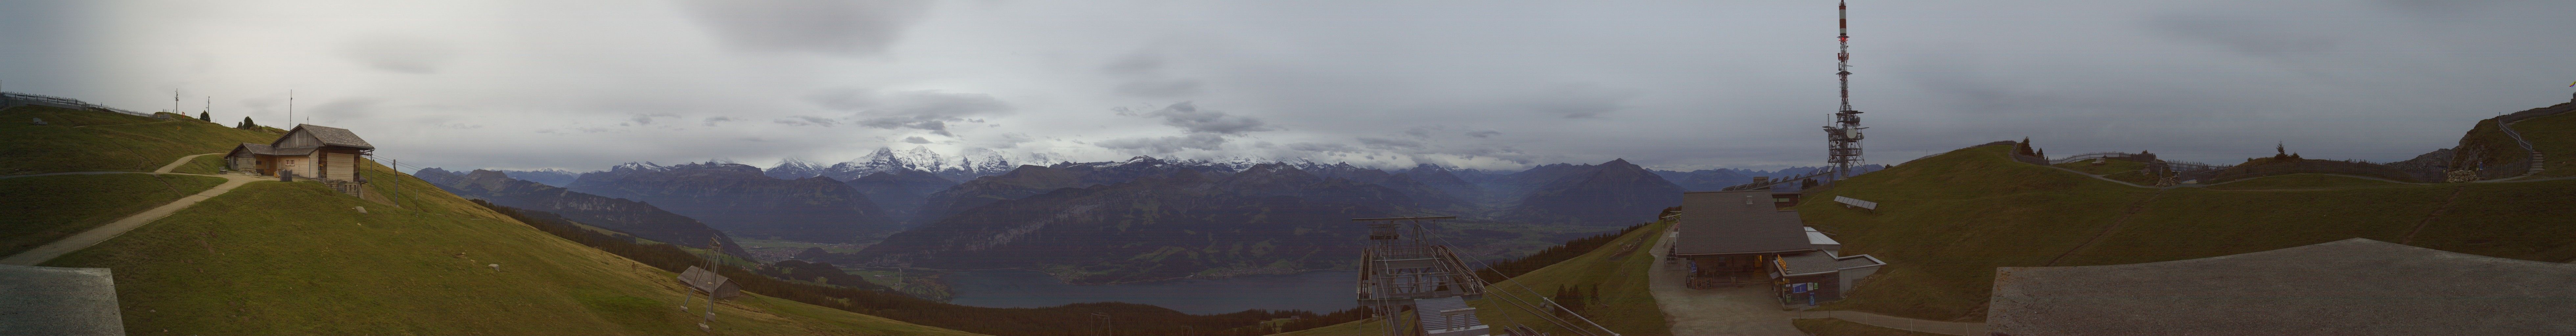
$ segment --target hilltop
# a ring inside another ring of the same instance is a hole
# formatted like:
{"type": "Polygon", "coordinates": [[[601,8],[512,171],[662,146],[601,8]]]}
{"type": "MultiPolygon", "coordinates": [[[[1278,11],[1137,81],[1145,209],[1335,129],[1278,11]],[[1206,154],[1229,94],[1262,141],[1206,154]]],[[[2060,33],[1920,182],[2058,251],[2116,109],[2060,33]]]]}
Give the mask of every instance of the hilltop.
{"type": "MultiPolygon", "coordinates": [[[[241,334],[694,334],[701,306],[686,313],[677,309],[686,295],[671,273],[549,235],[386,167],[370,163],[363,166],[375,199],[351,197],[314,182],[252,182],[102,243],[46,262],[42,266],[112,268],[126,330],[138,335],[241,334]]],[[[0,111],[0,119],[43,118],[52,125],[9,124],[0,128],[1,157],[12,174],[84,171],[148,171],[188,155],[222,152],[241,142],[266,143],[277,133],[238,129],[173,115],[161,119],[23,105],[0,111]]],[[[719,305],[715,328],[724,333],[775,334],[968,334],[751,294],[719,305]]],[[[137,199],[110,199],[111,203],[157,205],[163,199],[144,197],[137,199]]],[[[9,198],[28,197],[33,190],[8,189],[9,198]]],[[[151,176],[139,174],[71,175],[72,177],[151,176]]],[[[210,168],[192,161],[182,172],[210,168]]]]}
{"type": "MultiPolygon", "coordinates": [[[[2576,180],[2520,179],[2516,181],[2476,183],[2402,183],[2338,175],[2298,174],[2246,178],[2206,187],[2144,188],[2095,178],[2087,174],[2013,161],[2010,146],[1990,144],[1927,157],[1807,193],[1807,199],[1828,200],[1841,195],[1879,203],[1878,211],[1850,210],[1830,201],[1807,202],[1795,207],[1808,224],[1835,234],[1848,254],[1872,254],[1890,263],[1843,301],[1826,305],[1825,309],[1852,309],[1927,320],[1982,321],[1995,267],[2110,265],[2201,258],[2286,248],[2359,237],[2455,252],[2549,262],[2576,262],[2576,228],[2564,224],[2576,216],[2576,200],[2565,191],[2576,190],[2576,180]]],[[[2513,126],[2534,143],[2569,143],[2576,115],[2559,114],[2522,121],[2513,126]]],[[[2466,147],[2491,129],[2492,121],[2484,121],[2462,141],[2466,147]]]]}

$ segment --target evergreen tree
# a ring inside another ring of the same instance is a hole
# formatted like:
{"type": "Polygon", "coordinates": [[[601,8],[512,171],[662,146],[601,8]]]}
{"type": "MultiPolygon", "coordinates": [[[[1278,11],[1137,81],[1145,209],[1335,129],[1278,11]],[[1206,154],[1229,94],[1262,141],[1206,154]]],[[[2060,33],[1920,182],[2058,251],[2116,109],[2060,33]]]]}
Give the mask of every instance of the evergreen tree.
{"type": "Polygon", "coordinates": [[[236,125],[236,128],[247,129],[255,129],[259,126],[253,122],[251,118],[246,116],[241,122],[236,125]]]}
{"type": "Polygon", "coordinates": [[[206,121],[211,122],[211,118],[208,112],[201,111],[199,118],[202,121],[206,121]]]}

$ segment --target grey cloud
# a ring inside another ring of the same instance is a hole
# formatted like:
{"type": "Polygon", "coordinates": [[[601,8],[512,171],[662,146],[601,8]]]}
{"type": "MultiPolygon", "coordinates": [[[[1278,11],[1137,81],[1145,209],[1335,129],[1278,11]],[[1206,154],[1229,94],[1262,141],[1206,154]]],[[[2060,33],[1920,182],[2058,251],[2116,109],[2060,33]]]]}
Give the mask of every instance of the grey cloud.
{"type": "Polygon", "coordinates": [[[1177,152],[1188,149],[1217,150],[1227,141],[1223,136],[1215,134],[1192,134],[1184,136],[1171,136],[1147,138],[1126,138],[1105,140],[1097,142],[1096,146],[1130,153],[1153,154],[1165,154],[1177,152]]]}
{"type": "Polygon", "coordinates": [[[459,57],[461,53],[453,45],[440,40],[404,35],[375,35],[357,38],[342,44],[342,55],[375,69],[398,73],[427,74],[435,73],[459,57]]]}
{"type": "Polygon", "coordinates": [[[1510,103],[1513,107],[1524,110],[1567,118],[1598,118],[1604,114],[1626,109],[1625,101],[1635,96],[1633,92],[1611,90],[1592,85],[1560,85],[1533,93],[1526,94],[1510,103]]]}
{"type": "Polygon", "coordinates": [[[1423,149],[1425,146],[1422,142],[1409,140],[1381,138],[1373,137],[1360,137],[1356,139],[1364,146],[1376,149],[1423,149]]]}
{"type": "Polygon", "coordinates": [[[354,98],[337,99],[312,107],[304,112],[309,114],[300,117],[309,117],[318,116],[328,118],[332,118],[336,121],[371,117],[386,102],[382,99],[363,97],[354,98]]]}
{"type": "Polygon", "coordinates": [[[1431,136],[1431,131],[1434,129],[1430,127],[1413,127],[1404,131],[1405,134],[1418,138],[1427,138],[1431,136]]]}
{"type": "Polygon", "coordinates": [[[2318,54],[2333,51],[2340,43],[2340,39],[2328,34],[2307,31],[2286,21],[2270,18],[2235,15],[2195,14],[2170,14],[2156,17],[2148,21],[2151,28],[2164,33],[2219,46],[2233,52],[2250,56],[2277,57],[2318,54]]]}
{"type": "Polygon", "coordinates": [[[705,117],[702,125],[712,127],[717,126],[719,122],[737,121],[736,119],[725,116],[717,116],[713,117],[705,117]]]}
{"type": "Polygon", "coordinates": [[[1479,138],[1488,138],[1503,133],[1499,131],[1489,130],[1480,130],[1478,131],[1473,131],[1465,133],[1464,135],[1479,138]]]}
{"type": "Polygon", "coordinates": [[[635,114],[630,117],[629,121],[636,125],[649,125],[653,123],[657,117],[676,117],[675,115],[667,114],[635,114]]]}
{"type": "Polygon", "coordinates": [[[827,108],[856,111],[858,126],[888,129],[921,129],[945,136],[956,136],[948,130],[948,123],[970,121],[966,117],[1005,114],[1014,107],[988,94],[958,93],[935,91],[907,91],[881,95],[865,90],[851,90],[812,95],[808,100],[827,108]]]}
{"type": "Polygon", "coordinates": [[[858,1],[820,0],[690,0],[686,7],[727,45],[744,50],[776,52],[807,52],[850,56],[880,53],[897,40],[907,27],[924,16],[931,2],[925,0],[880,0],[858,1]]]}
{"type": "Polygon", "coordinates": [[[1138,75],[1151,73],[1163,68],[1166,62],[1161,58],[1147,53],[1137,53],[1105,64],[1101,69],[1105,73],[1124,75],[1138,75]]]}
{"type": "Polygon", "coordinates": [[[797,126],[817,126],[830,127],[839,124],[839,120],[828,118],[813,116],[795,116],[791,118],[774,119],[773,123],[797,126]]]}
{"type": "Polygon", "coordinates": [[[988,143],[985,147],[996,149],[1010,149],[1015,148],[1022,144],[1036,141],[1036,139],[1024,133],[1006,133],[1001,135],[999,141],[988,143]]]}
{"type": "Polygon", "coordinates": [[[1162,118],[1165,125],[1181,128],[1191,133],[1233,135],[1242,135],[1249,132],[1270,131],[1279,129],[1257,118],[1249,116],[1232,115],[1220,111],[1199,109],[1191,102],[1178,102],[1153,111],[1137,112],[1124,108],[1118,108],[1121,115],[1156,117],[1162,118]]]}
{"type": "Polygon", "coordinates": [[[903,138],[903,142],[917,144],[927,144],[932,142],[925,138],[918,136],[911,136],[904,139],[903,138]]]}
{"type": "Polygon", "coordinates": [[[1301,142],[1287,144],[1286,147],[1291,150],[1309,152],[1334,153],[1355,153],[1361,151],[1357,148],[1346,144],[1332,143],[1301,142]]]}
{"type": "Polygon", "coordinates": [[[1200,81],[1184,79],[1176,80],[1142,80],[1128,82],[1115,87],[1117,93],[1133,96],[1152,98],[1180,98],[1200,94],[1202,85],[1200,81]]]}

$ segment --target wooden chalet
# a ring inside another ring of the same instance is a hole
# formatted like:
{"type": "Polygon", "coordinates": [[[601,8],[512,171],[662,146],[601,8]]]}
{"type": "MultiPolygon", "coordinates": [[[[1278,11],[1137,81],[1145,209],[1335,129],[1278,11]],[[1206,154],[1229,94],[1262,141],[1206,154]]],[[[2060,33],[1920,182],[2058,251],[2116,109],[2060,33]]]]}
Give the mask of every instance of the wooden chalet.
{"type": "Polygon", "coordinates": [[[275,176],[288,180],[300,178],[321,181],[345,193],[355,194],[366,181],[359,173],[360,157],[371,155],[375,148],[350,130],[306,124],[297,126],[269,144],[242,143],[227,154],[225,162],[228,170],[261,176],[275,176]]]}
{"type": "Polygon", "coordinates": [[[1796,204],[1799,195],[1792,193],[1775,193],[1767,189],[1750,190],[1685,193],[1678,234],[1669,255],[1687,262],[1686,285],[1694,289],[1706,289],[1724,286],[1768,285],[1783,304],[1802,304],[1838,300],[1859,280],[1875,272],[1884,262],[1867,255],[1839,256],[1840,244],[1820,232],[1805,227],[1795,211],[1782,209],[1796,204]]]}

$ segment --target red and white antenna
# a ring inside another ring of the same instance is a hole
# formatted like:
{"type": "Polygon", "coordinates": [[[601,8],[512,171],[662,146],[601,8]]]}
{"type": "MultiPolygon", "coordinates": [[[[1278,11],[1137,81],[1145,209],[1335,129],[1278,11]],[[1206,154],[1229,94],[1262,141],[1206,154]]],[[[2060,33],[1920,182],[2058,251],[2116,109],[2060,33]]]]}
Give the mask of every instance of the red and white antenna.
{"type": "Polygon", "coordinates": [[[1837,65],[1841,100],[1840,111],[1834,114],[1832,120],[1822,129],[1828,134],[1829,146],[1829,157],[1828,164],[1835,172],[1837,178],[1850,176],[1852,167],[1863,162],[1861,158],[1862,150],[1859,141],[1863,138],[1858,114],[1863,113],[1853,108],[1850,101],[1849,64],[1850,57],[1848,27],[1847,2],[1838,2],[1838,41],[1840,48],[1837,54],[1837,65]]]}

